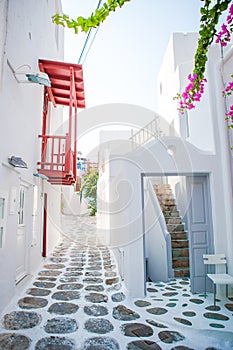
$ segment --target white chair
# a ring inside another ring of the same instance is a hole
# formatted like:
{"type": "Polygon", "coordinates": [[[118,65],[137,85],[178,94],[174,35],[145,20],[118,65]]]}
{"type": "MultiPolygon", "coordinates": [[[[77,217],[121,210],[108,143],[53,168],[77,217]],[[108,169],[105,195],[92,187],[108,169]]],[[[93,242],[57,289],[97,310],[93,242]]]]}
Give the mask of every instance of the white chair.
{"type": "MultiPolygon", "coordinates": [[[[222,285],[226,285],[226,295],[228,298],[228,285],[232,284],[233,286],[233,276],[232,276],[228,274],[228,270],[226,258],[225,254],[204,254],[203,256],[204,264],[207,265],[225,265],[225,273],[223,273],[205,274],[212,280],[214,287],[214,307],[216,304],[216,286],[217,284],[222,285]]],[[[205,295],[206,293],[206,275],[205,277],[205,295]]]]}

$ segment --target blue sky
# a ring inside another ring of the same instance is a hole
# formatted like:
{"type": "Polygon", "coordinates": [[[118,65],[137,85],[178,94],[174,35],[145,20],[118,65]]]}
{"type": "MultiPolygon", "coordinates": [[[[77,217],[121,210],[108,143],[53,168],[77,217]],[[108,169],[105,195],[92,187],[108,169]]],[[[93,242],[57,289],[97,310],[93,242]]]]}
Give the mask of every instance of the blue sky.
{"type": "MultiPolygon", "coordinates": [[[[157,77],[170,36],[172,32],[194,32],[199,30],[200,7],[201,0],[132,0],[121,9],[112,14],[101,26],[91,49],[83,66],[84,72],[86,99],[87,108],[106,103],[129,103],[139,105],[156,111],[157,101],[157,77]]],[[[63,12],[75,18],[80,15],[86,16],[97,6],[98,0],[62,0],[63,12]]],[[[65,41],[65,61],[77,63],[85,38],[83,34],[74,35],[72,30],[66,30],[65,41]]]]}

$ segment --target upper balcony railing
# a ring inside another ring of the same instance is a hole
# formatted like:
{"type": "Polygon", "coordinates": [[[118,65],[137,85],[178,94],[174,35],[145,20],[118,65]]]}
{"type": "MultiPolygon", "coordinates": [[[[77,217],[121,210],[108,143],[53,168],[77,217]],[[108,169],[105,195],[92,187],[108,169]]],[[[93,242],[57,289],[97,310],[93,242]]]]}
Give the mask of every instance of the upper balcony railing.
{"type": "Polygon", "coordinates": [[[162,136],[162,132],[159,127],[159,116],[155,116],[155,118],[144,127],[130,137],[130,140],[132,145],[132,149],[134,149],[138,148],[144,144],[154,139],[158,138],[162,136]]]}

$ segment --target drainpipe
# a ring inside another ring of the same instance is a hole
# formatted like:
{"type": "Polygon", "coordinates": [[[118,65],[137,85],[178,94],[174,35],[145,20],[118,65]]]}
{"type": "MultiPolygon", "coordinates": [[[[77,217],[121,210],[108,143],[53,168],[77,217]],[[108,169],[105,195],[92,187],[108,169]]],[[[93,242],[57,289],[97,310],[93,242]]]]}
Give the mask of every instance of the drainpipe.
{"type": "MultiPolygon", "coordinates": [[[[230,150],[231,142],[229,133],[227,131],[227,127],[222,125],[221,120],[217,117],[222,115],[222,111],[226,111],[226,100],[216,104],[216,112],[212,114],[215,115],[215,122],[216,122],[214,130],[218,133],[217,138],[215,135],[215,142],[217,141],[216,153],[221,154],[221,167],[224,167],[226,169],[225,174],[231,174],[224,178],[224,186],[222,188],[225,206],[227,203],[227,207],[225,208],[226,226],[228,233],[227,239],[228,239],[227,245],[228,253],[227,255],[231,258],[232,261],[229,261],[229,266],[232,265],[233,259],[232,252],[233,242],[232,233],[233,229],[232,214],[233,210],[232,199],[232,182],[233,178],[232,159],[232,155],[230,150]]],[[[221,62],[217,64],[217,70],[218,72],[216,82],[216,87],[220,86],[224,87],[224,83],[223,74],[224,65],[233,55],[233,48],[231,48],[227,54],[225,58],[222,58],[221,62]]],[[[232,273],[232,271],[229,272],[232,273]]]]}

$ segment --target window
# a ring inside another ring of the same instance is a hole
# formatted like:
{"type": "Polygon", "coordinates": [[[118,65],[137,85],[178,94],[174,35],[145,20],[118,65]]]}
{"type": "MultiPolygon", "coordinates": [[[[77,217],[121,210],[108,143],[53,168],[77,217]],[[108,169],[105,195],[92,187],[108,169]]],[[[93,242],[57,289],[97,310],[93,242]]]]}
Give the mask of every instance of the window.
{"type": "Polygon", "coordinates": [[[7,193],[4,191],[0,191],[0,248],[4,247],[3,246],[4,240],[6,238],[4,238],[6,230],[6,225],[7,209],[6,211],[7,205],[7,193]]]}
{"type": "Polygon", "coordinates": [[[20,189],[19,200],[19,204],[18,219],[18,223],[19,225],[23,225],[24,223],[24,207],[25,193],[23,188],[20,189]]]}
{"type": "Polygon", "coordinates": [[[0,219],[4,219],[5,204],[5,198],[1,197],[0,198],[0,219]]]}

